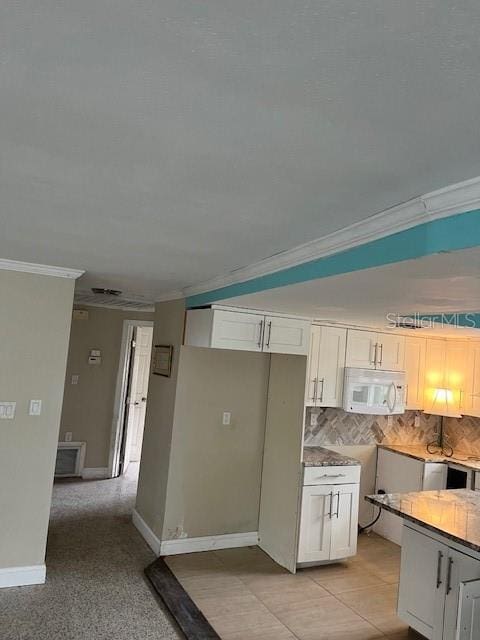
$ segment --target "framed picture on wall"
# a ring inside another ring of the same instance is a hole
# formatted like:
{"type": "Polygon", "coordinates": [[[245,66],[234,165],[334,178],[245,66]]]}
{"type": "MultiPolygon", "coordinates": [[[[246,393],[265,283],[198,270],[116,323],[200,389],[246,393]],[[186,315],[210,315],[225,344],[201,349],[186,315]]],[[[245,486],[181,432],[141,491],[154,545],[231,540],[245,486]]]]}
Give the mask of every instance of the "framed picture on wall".
{"type": "Polygon", "coordinates": [[[159,376],[170,377],[171,373],[173,354],[173,345],[154,345],[152,359],[152,373],[159,376]]]}

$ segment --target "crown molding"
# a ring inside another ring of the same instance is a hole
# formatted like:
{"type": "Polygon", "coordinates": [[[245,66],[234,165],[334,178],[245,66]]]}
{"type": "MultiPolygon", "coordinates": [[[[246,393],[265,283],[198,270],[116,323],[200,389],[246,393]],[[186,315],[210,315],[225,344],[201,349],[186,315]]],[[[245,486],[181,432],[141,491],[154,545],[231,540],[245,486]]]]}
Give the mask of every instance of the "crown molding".
{"type": "MultiPolygon", "coordinates": [[[[320,238],[279,253],[247,266],[198,284],[185,288],[181,294],[185,297],[197,295],[249,280],[341,252],[431,221],[480,208],[480,176],[473,179],[451,185],[415,198],[375,214],[365,219],[320,238]]],[[[172,293],[163,297],[169,299],[172,293]]]]}
{"type": "Polygon", "coordinates": [[[0,259],[0,270],[6,270],[40,275],[57,277],[71,279],[76,279],[85,273],[85,271],[54,266],[4,259],[0,259]]]}

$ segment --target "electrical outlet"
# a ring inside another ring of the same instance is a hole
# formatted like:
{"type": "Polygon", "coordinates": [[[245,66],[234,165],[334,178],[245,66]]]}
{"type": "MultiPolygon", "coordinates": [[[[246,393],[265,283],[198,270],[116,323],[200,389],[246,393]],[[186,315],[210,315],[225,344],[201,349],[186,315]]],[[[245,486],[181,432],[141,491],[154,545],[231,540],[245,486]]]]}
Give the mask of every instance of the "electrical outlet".
{"type": "Polygon", "coordinates": [[[223,412],[222,420],[222,424],[225,426],[227,426],[231,425],[231,412],[223,412]]]}
{"type": "Polygon", "coordinates": [[[414,426],[418,428],[421,424],[421,420],[420,415],[417,414],[415,417],[414,422],[414,426]]]}
{"type": "Polygon", "coordinates": [[[65,442],[72,442],[73,437],[73,433],[71,432],[66,432],[65,435],[65,442]]]}
{"type": "Polygon", "coordinates": [[[393,426],[393,417],[392,415],[388,415],[387,420],[387,424],[389,427],[393,426]]]}

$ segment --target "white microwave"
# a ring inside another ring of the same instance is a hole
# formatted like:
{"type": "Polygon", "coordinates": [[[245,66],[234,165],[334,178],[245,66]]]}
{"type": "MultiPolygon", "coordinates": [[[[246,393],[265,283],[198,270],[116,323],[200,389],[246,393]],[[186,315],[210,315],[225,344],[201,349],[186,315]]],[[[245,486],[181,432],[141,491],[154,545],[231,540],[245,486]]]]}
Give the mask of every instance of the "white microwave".
{"type": "Polygon", "coordinates": [[[355,368],[345,368],[345,375],[343,401],[343,407],[345,411],[353,413],[384,415],[405,413],[406,377],[405,372],[389,371],[383,371],[355,368]]]}

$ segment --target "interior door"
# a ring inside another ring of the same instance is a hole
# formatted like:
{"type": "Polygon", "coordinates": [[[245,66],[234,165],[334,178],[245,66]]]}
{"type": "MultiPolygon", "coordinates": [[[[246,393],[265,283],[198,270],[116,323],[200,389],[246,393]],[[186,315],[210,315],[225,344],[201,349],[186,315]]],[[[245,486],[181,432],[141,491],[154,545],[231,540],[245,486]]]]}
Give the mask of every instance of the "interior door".
{"type": "Polygon", "coordinates": [[[406,526],[403,534],[398,609],[399,617],[429,640],[443,640],[443,624],[445,601],[445,584],[448,553],[448,547],[406,526]]]}
{"type": "Polygon", "coordinates": [[[380,333],[377,337],[378,346],[377,355],[377,369],[392,371],[403,371],[405,364],[405,337],[400,335],[390,334],[384,334],[380,333]]]}
{"type": "Polygon", "coordinates": [[[318,486],[304,486],[302,496],[298,559],[299,563],[328,560],[330,556],[330,545],[334,487],[330,485],[322,485],[318,486]]]}
{"type": "Polygon", "coordinates": [[[405,344],[405,360],[406,382],[406,409],[411,410],[422,410],[424,406],[424,383],[425,369],[426,347],[426,338],[421,338],[407,337],[405,344]]]}
{"type": "Polygon", "coordinates": [[[153,327],[136,327],[134,331],[133,346],[130,376],[127,394],[127,407],[125,433],[125,440],[123,456],[122,474],[127,471],[130,462],[140,460],[141,448],[143,438],[149,377],[153,331],[153,327]]]}
{"type": "Polygon", "coordinates": [[[480,561],[450,548],[449,552],[445,590],[446,595],[445,600],[444,634],[442,640],[456,640],[460,638],[476,639],[480,638],[480,561]],[[476,584],[472,583],[470,587],[462,587],[462,583],[467,583],[474,580],[476,584]],[[474,627],[477,633],[469,635],[474,627]],[[457,635],[457,627],[461,634],[457,635]],[[468,612],[471,614],[469,619],[468,612]],[[462,603],[462,595],[464,600],[462,603]]]}
{"type": "Polygon", "coordinates": [[[377,342],[377,334],[373,332],[357,330],[348,330],[347,335],[346,362],[346,366],[360,368],[371,369],[375,369],[375,346],[377,342]]]}
{"type": "Polygon", "coordinates": [[[338,407],[342,406],[342,399],[346,342],[346,329],[331,327],[322,327],[319,351],[317,377],[317,388],[318,406],[331,407],[338,407]]]}
{"type": "Polygon", "coordinates": [[[359,484],[348,484],[346,485],[338,485],[334,488],[333,501],[333,511],[331,523],[331,536],[330,559],[340,559],[355,555],[356,551],[358,534],[357,526],[358,520],[359,498],[359,484]]]}
{"type": "Polygon", "coordinates": [[[304,355],[308,355],[310,344],[310,331],[311,323],[300,319],[271,316],[266,316],[265,321],[265,327],[263,343],[263,350],[267,352],[274,353],[304,355]]]}

